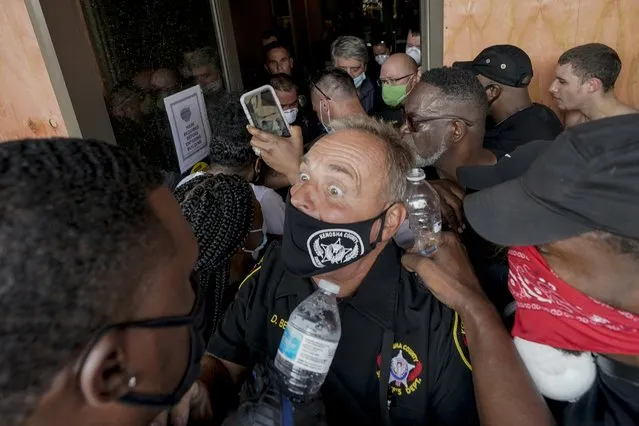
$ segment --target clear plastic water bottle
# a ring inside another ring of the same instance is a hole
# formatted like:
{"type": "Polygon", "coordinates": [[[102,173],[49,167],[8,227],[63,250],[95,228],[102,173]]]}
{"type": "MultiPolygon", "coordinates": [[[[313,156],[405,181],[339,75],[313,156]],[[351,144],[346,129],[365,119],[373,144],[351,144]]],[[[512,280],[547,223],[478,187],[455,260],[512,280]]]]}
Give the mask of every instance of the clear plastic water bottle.
{"type": "Polygon", "coordinates": [[[299,305],[295,309],[290,316],[275,359],[275,366],[279,373],[288,396],[295,402],[303,401],[317,393],[320,389],[327,375],[341,336],[341,326],[336,297],[340,289],[338,285],[325,280],[320,280],[318,290],[308,297],[299,305]]]}
{"type": "Polygon", "coordinates": [[[417,252],[423,255],[428,256],[435,252],[440,241],[442,224],[440,205],[440,200],[437,193],[425,179],[425,172],[419,168],[413,168],[407,175],[408,184],[406,196],[406,204],[408,208],[409,220],[409,227],[413,231],[415,243],[413,248],[417,252]]]}

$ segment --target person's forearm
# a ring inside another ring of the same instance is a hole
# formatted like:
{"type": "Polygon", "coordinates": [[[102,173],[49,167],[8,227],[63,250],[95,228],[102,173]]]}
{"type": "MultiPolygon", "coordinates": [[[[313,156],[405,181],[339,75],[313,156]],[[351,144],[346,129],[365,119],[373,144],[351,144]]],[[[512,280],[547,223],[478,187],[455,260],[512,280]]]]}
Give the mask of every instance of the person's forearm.
{"type": "Polygon", "coordinates": [[[289,175],[287,174],[283,174],[271,169],[267,173],[264,178],[264,186],[275,190],[287,187],[291,185],[289,175]]]}
{"type": "Polygon", "coordinates": [[[291,186],[295,185],[298,182],[300,173],[300,163],[292,165],[291,166],[287,172],[286,171],[286,176],[288,181],[291,186]]]}
{"type": "Polygon", "coordinates": [[[538,392],[516,350],[511,337],[505,329],[496,310],[488,301],[484,300],[470,308],[465,312],[459,312],[465,327],[473,371],[473,377],[478,411],[482,425],[498,425],[541,426],[554,424],[551,414],[543,398],[538,392]]]}
{"type": "Polygon", "coordinates": [[[222,361],[207,353],[202,359],[200,374],[197,380],[202,387],[206,390],[214,416],[218,420],[224,417],[228,409],[236,404],[238,384],[222,361]]]}

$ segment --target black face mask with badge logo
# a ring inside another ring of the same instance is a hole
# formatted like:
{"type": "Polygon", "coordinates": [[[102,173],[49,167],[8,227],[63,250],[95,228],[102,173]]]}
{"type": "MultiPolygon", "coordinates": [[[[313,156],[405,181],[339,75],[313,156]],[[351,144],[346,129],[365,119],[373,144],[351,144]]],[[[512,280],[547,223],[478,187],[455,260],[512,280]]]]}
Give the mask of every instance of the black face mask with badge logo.
{"type": "Polygon", "coordinates": [[[291,203],[289,195],[286,205],[286,214],[282,246],[282,254],[285,266],[291,272],[302,277],[309,277],[337,270],[357,261],[372,251],[381,241],[387,209],[382,212],[374,218],[360,222],[344,224],[327,223],[313,218],[294,207],[291,203]],[[381,218],[380,228],[374,241],[370,243],[370,237],[373,226],[381,218]]]}

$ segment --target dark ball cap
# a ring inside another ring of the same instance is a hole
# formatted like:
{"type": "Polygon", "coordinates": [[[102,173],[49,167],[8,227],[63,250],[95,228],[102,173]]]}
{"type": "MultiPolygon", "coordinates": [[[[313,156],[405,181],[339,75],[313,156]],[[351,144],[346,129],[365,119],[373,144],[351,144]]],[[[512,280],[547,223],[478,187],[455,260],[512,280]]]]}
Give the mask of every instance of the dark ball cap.
{"type": "Polygon", "coordinates": [[[601,230],[626,238],[639,239],[639,161],[639,114],[630,114],[597,120],[569,128],[562,133],[545,149],[537,157],[521,177],[497,185],[468,196],[464,201],[464,210],[469,223],[479,235],[491,242],[505,246],[519,246],[544,244],[571,237],[595,230],[601,230]]]}
{"type": "Polygon", "coordinates": [[[480,74],[499,83],[512,87],[527,87],[533,76],[533,69],[531,61],[527,53],[515,45],[494,45],[485,49],[472,61],[460,61],[453,63],[453,67],[468,69],[476,74],[480,74]]]}

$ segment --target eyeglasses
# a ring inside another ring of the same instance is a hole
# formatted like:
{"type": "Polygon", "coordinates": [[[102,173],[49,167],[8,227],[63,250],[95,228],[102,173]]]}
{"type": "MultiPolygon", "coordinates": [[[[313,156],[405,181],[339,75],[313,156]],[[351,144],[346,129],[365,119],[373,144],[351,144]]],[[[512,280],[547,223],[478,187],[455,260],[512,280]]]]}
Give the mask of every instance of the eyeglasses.
{"type": "Polygon", "coordinates": [[[195,295],[193,306],[188,314],[127,321],[108,325],[103,327],[97,331],[91,340],[88,347],[92,347],[103,336],[111,330],[122,330],[130,328],[157,329],[191,326],[197,330],[203,330],[206,323],[206,311],[205,302],[200,292],[200,282],[199,275],[193,271],[190,277],[190,283],[195,295]]]}
{"type": "Polygon", "coordinates": [[[311,80],[311,85],[325,98],[330,101],[333,100],[321,90],[315,82],[316,81],[311,80]]]}
{"type": "Polygon", "coordinates": [[[413,118],[413,116],[405,114],[404,117],[404,121],[407,126],[408,130],[413,133],[417,133],[423,131],[423,125],[430,122],[440,120],[458,120],[463,122],[466,126],[471,127],[475,124],[471,121],[461,117],[449,115],[445,116],[440,116],[424,118],[413,118]]]}
{"type": "Polygon", "coordinates": [[[391,85],[395,85],[400,81],[408,77],[411,77],[415,73],[411,73],[402,77],[394,79],[378,79],[377,84],[381,87],[385,84],[391,85]]]}

